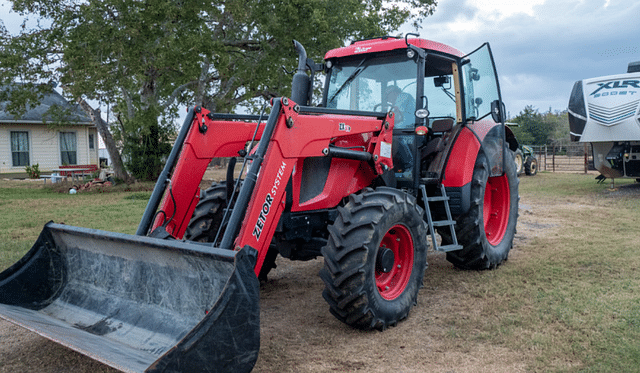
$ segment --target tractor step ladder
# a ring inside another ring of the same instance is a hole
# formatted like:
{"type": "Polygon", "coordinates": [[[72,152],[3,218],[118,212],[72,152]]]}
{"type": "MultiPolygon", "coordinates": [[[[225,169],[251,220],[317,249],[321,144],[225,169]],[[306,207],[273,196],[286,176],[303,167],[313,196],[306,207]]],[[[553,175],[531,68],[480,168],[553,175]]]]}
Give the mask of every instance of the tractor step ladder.
{"type": "Polygon", "coordinates": [[[446,194],[445,188],[441,183],[440,187],[441,195],[429,197],[427,194],[426,189],[424,185],[420,185],[420,186],[425,207],[425,213],[429,227],[430,234],[432,239],[434,250],[444,252],[454,251],[462,249],[462,245],[458,244],[455,228],[456,221],[452,219],[449,204],[449,198],[446,194]],[[439,246],[436,239],[435,233],[435,227],[445,227],[449,227],[453,243],[447,245],[439,246]],[[433,202],[439,202],[443,203],[446,214],[446,220],[434,221],[432,215],[430,204],[433,202]]]}

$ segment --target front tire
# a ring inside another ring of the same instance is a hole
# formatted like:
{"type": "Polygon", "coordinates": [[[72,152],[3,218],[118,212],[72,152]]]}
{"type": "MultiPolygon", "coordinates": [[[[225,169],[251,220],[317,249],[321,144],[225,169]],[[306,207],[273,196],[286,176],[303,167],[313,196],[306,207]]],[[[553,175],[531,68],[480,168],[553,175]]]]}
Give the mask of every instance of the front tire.
{"type": "MultiPolygon", "coordinates": [[[[227,206],[227,190],[226,181],[218,183],[213,183],[211,187],[203,191],[185,233],[184,238],[188,240],[200,242],[214,242],[219,229],[222,223],[224,215],[224,211],[227,206]]],[[[276,267],[275,261],[278,255],[277,249],[272,244],[269,248],[266,256],[258,276],[261,281],[266,281],[268,273],[276,267]]],[[[224,226],[216,242],[216,246],[221,242],[223,233],[226,228],[224,226]]]]}
{"type": "Polygon", "coordinates": [[[347,205],[338,209],[339,214],[333,225],[328,227],[330,235],[327,245],[322,249],[325,264],[319,275],[326,284],[322,295],[329,304],[331,313],[345,323],[360,329],[374,329],[383,330],[406,318],[411,308],[416,302],[426,266],[427,236],[422,210],[416,203],[415,198],[397,189],[381,187],[375,190],[367,188],[363,193],[350,196],[347,205]]]}
{"type": "MultiPolygon", "coordinates": [[[[195,209],[192,217],[185,232],[184,238],[188,240],[199,242],[213,242],[222,222],[225,208],[227,204],[226,199],[227,192],[226,181],[219,183],[213,183],[212,186],[202,192],[200,199],[195,209]]],[[[222,239],[221,234],[216,245],[222,239]]]]}
{"type": "MultiPolygon", "coordinates": [[[[512,246],[516,228],[518,213],[518,179],[514,162],[504,161],[505,166],[504,175],[490,178],[489,163],[485,154],[481,151],[478,155],[474,168],[471,189],[471,205],[469,211],[456,219],[456,235],[463,249],[447,253],[447,260],[460,269],[473,269],[478,270],[495,268],[507,259],[510,250],[512,246]]],[[[450,241],[445,232],[441,232],[444,241],[450,241]]]]}

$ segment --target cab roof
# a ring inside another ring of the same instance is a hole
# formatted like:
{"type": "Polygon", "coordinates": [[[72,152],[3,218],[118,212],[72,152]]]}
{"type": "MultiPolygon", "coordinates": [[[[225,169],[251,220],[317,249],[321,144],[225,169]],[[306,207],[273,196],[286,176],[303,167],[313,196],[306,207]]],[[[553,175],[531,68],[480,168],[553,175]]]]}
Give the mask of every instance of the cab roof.
{"type": "MultiPolygon", "coordinates": [[[[332,58],[336,58],[357,55],[361,54],[381,52],[407,48],[404,38],[382,37],[378,38],[354,42],[348,46],[331,50],[326,53],[325,60],[332,58]]],[[[459,57],[465,56],[463,53],[456,49],[441,43],[424,39],[416,38],[408,39],[409,43],[421,49],[430,50],[459,57]]]]}

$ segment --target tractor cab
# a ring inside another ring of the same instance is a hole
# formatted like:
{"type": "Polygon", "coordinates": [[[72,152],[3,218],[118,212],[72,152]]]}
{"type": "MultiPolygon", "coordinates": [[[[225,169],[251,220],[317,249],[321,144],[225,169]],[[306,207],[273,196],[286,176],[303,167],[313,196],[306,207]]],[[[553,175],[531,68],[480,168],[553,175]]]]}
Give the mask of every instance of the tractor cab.
{"type": "Polygon", "coordinates": [[[443,165],[437,157],[446,145],[442,137],[454,135],[454,128],[459,127],[470,121],[475,122],[494,112],[494,122],[503,123],[501,115],[504,111],[501,104],[498,83],[489,46],[486,44],[467,56],[452,48],[442,44],[422,39],[404,39],[386,37],[356,42],[349,46],[331,51],[324,57],[327,74],[322,106],[333,109],[355,111],[394,112],[394,133],[393,156],[395,176],[399,187],[417,188],[418,179],[434,174],[440,176],[441,167],[428,165],[433,162],[443,165]]]}

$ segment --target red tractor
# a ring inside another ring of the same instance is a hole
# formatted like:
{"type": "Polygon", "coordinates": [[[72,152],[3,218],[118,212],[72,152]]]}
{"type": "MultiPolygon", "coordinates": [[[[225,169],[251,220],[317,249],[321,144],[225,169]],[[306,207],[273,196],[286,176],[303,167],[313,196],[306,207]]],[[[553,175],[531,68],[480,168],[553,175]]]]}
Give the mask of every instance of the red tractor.
{"type": "Polygon", "coordinates": [[[488,43],[467,56],[446,45],[408,36],[404,38],[385,37],[361,41],[327,52],[323,65],[312,62],[299,42],[293,42],[300,59],[290,98],[272,99],[269,117],[212,113],[198,106],[190,111],[134,236],[48,223],[29,254],[0,275],[0,316],[123,371],[251,371],[259,350],[258,277],[265,278],[278,255],[295,261],[325,257],[320,275],[325,284],[323,295],[336,318],[357,328],[383,330],[407,317],[422,285],[428,247],[445,252],[449,262],[462,269],[492,269],[506,260],[514,238],[518,208],[518,180],[512,153],[519,145],[504,123],[505,111],[488,43]],[[201,191],[199,185],[210,161],[217,157],[231,157],[226,180],[201,191]],[[312,107],[312,84],[318,71],[327,74],[321,104],[312,107]],[[236,158],[244,158],[240,179],[236,171],[236,158]]]}

